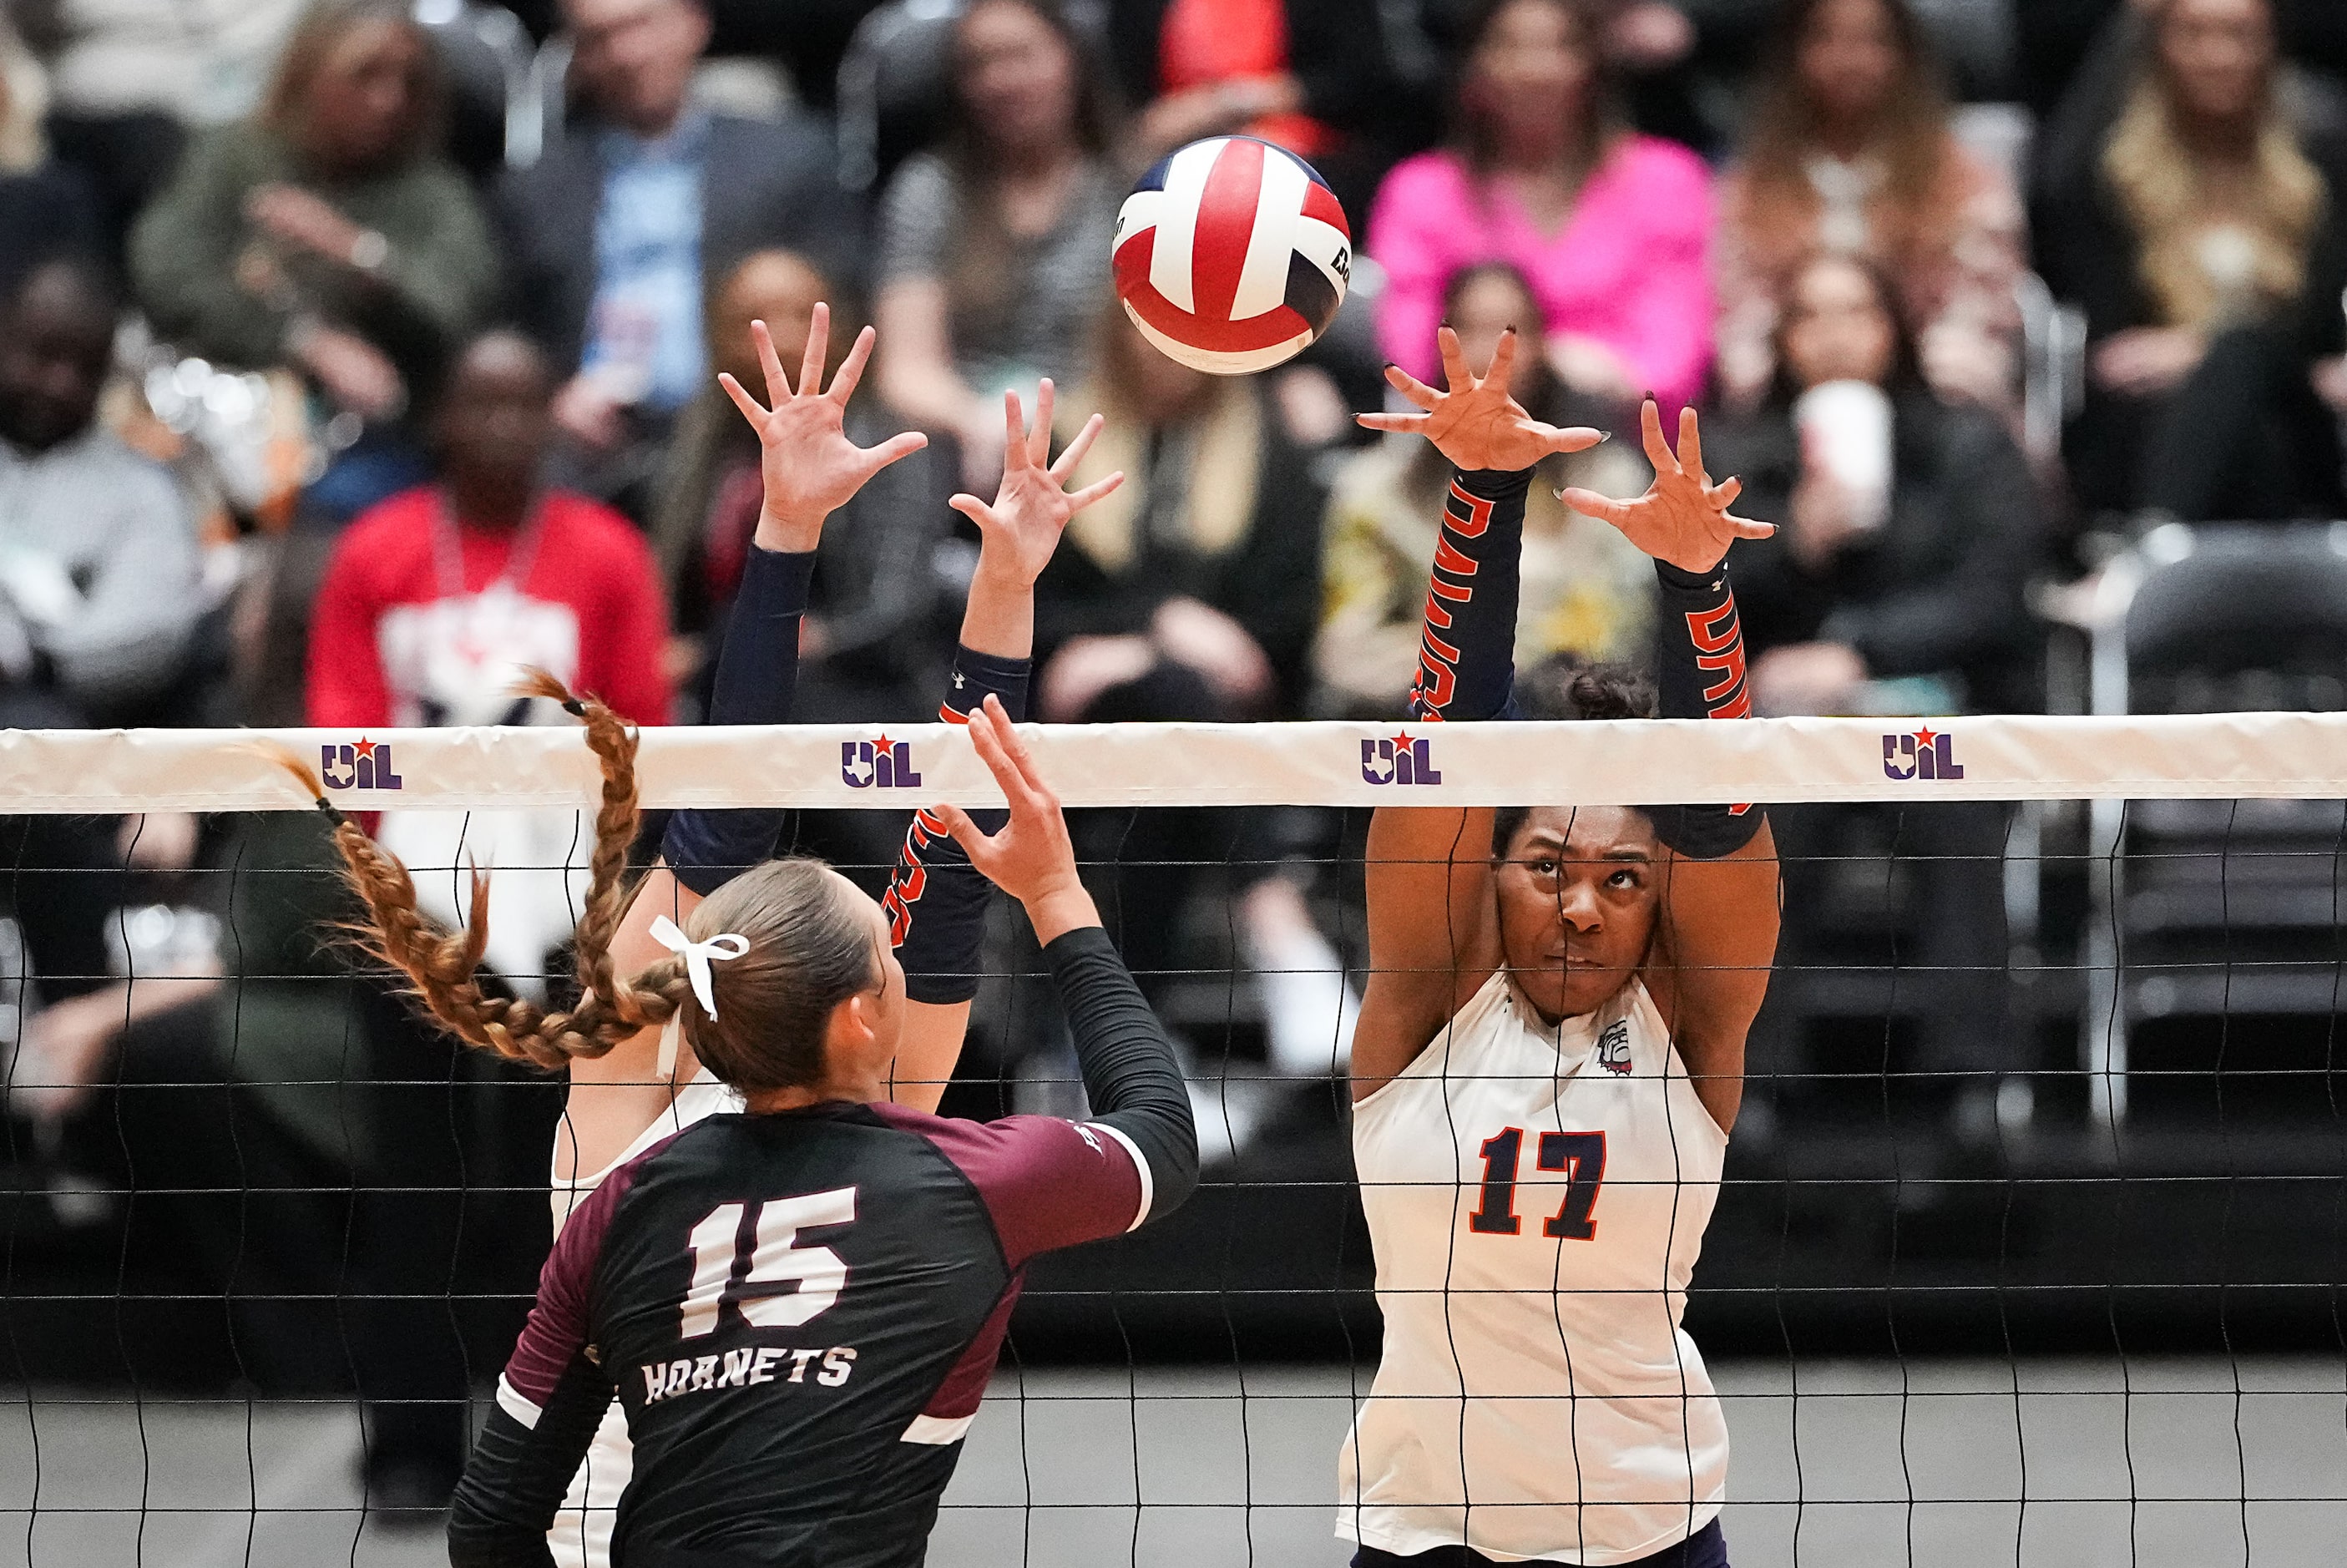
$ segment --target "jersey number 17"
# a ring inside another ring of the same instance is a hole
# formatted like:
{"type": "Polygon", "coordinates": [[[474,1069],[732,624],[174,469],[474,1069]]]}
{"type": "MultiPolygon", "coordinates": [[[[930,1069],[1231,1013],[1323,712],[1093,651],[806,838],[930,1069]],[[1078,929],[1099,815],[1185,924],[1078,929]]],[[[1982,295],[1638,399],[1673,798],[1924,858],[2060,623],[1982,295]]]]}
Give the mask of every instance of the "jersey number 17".
{"type": "MultiPolygon", "coordinates": [[[[1542,1223],[1542,1235],[1552,1238],[1588,1240],[1595,1238],[1594,1210],[1604,1181],[1606,1140],[1604,1132],[1550,1132],[1540,1133],[1536,1158],[1539,1170],[1566,1173],[1565,1196],[1556,1214],[1542,1223]]],[[[1482,1142],[1480,1152],[1485,1166],[1479,1205],[1470,1216],[1470,1229],[1481,1235],[1517,1235],[1521,1225],[1514,1209],[1514,1197],[1524,1130],[1512,1127],[1482,1142]]]]}

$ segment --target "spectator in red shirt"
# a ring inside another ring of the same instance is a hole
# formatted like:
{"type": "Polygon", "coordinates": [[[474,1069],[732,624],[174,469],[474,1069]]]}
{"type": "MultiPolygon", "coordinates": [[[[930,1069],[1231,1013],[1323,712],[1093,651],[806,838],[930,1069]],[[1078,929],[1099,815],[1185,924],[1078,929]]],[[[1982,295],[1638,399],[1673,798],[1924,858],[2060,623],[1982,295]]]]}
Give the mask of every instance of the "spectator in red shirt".
{"type": "Polygon", "coordinates": [[[529,702],[510,695],[521,667],[540,665],[577,690],[591,691],[635,723],[667,723],[671,694],[661,663],[667,613],[652,557],[642,537],[620,515],[586,497],[544,486],[539,476],[551,441],[552,374],[540,352],[518,334],[496,331],[474,340],[456,364],[433,426],[440,475],[436,484],[394,497],[358,518],[338,543],[314,607],[308,661],[308,717],[313,725],[343,728],[529,722],[529,702]]]}

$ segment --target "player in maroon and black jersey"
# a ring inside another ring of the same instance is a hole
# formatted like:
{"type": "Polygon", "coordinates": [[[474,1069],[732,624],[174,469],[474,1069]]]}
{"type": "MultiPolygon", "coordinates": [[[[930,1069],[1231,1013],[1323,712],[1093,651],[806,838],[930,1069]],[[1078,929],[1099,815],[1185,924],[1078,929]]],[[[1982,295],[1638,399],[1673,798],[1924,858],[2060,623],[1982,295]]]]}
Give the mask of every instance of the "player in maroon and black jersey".
{"type": "MultiPolygon", "coordinates": [[[[1114,487],[1114,477],[1071,495],[1061,486],[1100,420],[1047,470],[1049,383],[1031,432],[1007,399],[1011,450],[995,505],[956,497],[986,541],[943,717],[965,721],[1010,802],[994,834],[955,807],[920,813],[883,905],[815,861],[770,861],[778,813],[684,811],[671,818],[660,866],[631,890],[622,876],[637,827],[633,733],[606,708],[540,676],[528,688],[581,716],[605,775],[590,882],[577,938],[579,1004],[560,1013],[485,991],[477,978],[486,934],[486,887],[477,887],[468,930],[443,935],[419,919],[407,870],[325,803],[350,878],[370,910],[364,945],[405,976],[432,1018],[472,1046],[572,1073],[571,1102],[557,1161],[559,1242],[451,1515],[451,1562],[464,1565],[606,1560],[640,1564],[916,1563],[994,1361],[1026,1261],[1039,1252],[1117,1234],[1179,1204],[1196,1184],[1197,1153],[1185,1090],[1168,1045],[1082,892],[1061,814],[1011,726],[1024,695],[1032,581],[1070,514],[1114,487]],[[984,1124],[941,1120],[887,1096],[931,1104],[959,1042],[988,885],[1021,899],[1054,970],[1096,1120],[1021,1117],[984,1124]],[[615,1519],[587,1499],[588,1530],[546,1534],[591,1441],[611,1447],[614,1395],[626,1428],[619,1473],[633,1471],[615,1519]],[[654,1114],[683,1130],[655,1143],[654,1114]]],[[[867,328],[827,392],[821,385],[826,313],[819,305],[795,391],[756,327],[772,408],[725,382],[765,446],[765,511],[720,668],[715,720],[786,723],[805,586],[824,515],[919,436],[858,451],[842,437],[839,416],[872,344],[867,328]]]]}
{"type": "Polygon", "coordinates": [[[997,702],[971,716],[969,732],[1010,801],[1008,825],[990,838],[953,807],[938,811],[975,866],[1024,905],[1060,988],[1095,1118],[1085,1123],[1033,1116],[982,1123],[942,1119],[886,1102],[903,1015],[904,980],[879,905],[813,861],[776,861],[730,882],[695,909],[672,971],[638,983],[676,1003],[698,1060],[744,1097],[746,1113],[712,1116],[613,1172],[562,1232],[451,1512],[451,1562],[461,1568],[548,1563],[545,1531],[615,1389],[626,1411],[636,1458],[612,1543],[616,1563],[667,1564],[917,1564],[997,1352],[1025,1263],[1038,1253],[1122,1233],[1181,1202],[1196,1181],[1197,1155],[1186,1091],[1165,1037],[1106,937],[1081,882],[1060,810],[997,702]]]}
{"type": "MultiPolygon", "coordinates": [[[[579,937],[587,994],[572,1014],[548,1016],[481,992],[471,977],[478,930],[443,938],[417,927],[406,871],[346,821],[336,827],[384,956],[400,958],[435,1018],[466,1038],[527,1040],[560,1053],[624,1020],[678,1027],[701,1064],[743,1097],[744,1112],[710,1116],[617,1168],[563,1228],[450,1512],[450,1558],[456,1568],[550,1563],[547,1531],[615,1392],[624,1409],[635,1459],[612,1540],[614,1562],[678,1568],[780,1563],[832,1568],[917,1564],[992,1367],[1028,1261],[1040,1253],[1123,1233],[1182,1203],[1196,1184],[1198,1157],[1187,1092],[1167,1039],[1108,939],[1079,876],[1061,813],[996,697],[967,726],[1008,798],[1007,825],[990,836],[957,807],[932,808],[977,871],[1023,904],[1057,983],[1094,1116],[1085,1123],[1029,1115],[984,1123],[940,1118],[887,1100],[906,1015],[905,979],[881,905],[818,861],[776,860],[736,877],[654,935],[673,955],[631,979],[613,975],[592,912],[579,937]]],[[[634,828],[633,734],[592,702],[579,703],[606,774],[598,849],[630,843],[634,828]]]]}

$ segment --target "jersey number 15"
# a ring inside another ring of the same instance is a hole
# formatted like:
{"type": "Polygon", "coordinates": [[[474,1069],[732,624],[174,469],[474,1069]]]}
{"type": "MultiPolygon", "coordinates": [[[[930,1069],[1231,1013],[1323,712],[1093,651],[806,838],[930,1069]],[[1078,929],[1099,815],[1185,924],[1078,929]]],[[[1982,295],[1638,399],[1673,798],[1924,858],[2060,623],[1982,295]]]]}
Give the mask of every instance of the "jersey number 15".
{"type": "Polygon", "coordinates": [[[850,1224],[856,1219],[856,1189],[852,1186],[813,1194],[768,1200],[755,1206],[754,1235],[743,1270],[742,1231],[745,1204],[722,1204],[692,1227],[689,1236],[693,1261],[692,1281],[682,1304],[682,1337],[690,1338],[714,1331],[724,1299],[731,1294],[747,1324],[754,1327],[791,1327],[805,1324],[835,1305],[848,1278],[848,1266],[830,1246],[799,1245],[801,1229],[850,1224]],[[795,1282],[797,1290],[784,1294],[779,1287],[795,1282]]]}

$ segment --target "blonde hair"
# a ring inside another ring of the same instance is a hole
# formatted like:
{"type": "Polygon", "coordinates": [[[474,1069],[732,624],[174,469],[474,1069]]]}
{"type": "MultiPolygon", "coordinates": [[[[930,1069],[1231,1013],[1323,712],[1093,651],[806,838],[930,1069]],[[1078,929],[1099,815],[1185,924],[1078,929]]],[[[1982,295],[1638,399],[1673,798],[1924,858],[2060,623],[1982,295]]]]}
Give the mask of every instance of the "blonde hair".
{"type": "Polygon", "coordinates": [[[404,976],[410,994],[434,1020],[469,1046],[548,1070],[603,1055],[638,1032],[676,1018],[700,1061],[723,1081],[746,1091],[816,1085],[825,1078],[825,1029],[834,1008],[876,983],[880,968],[876,936],[821,862],[802,857],[770,862],[733,879],[700,905],[683,923],[695,941],[730,931],[746,938],[748,952],[712,969],[712,999],[723,997],[714,1018],[695,998],[682,958],[663,958],[630,978],[618,975],[609,949],[630,902],[623,873],[640,823],[634,766],[639,736],[597,698],[578,698],[551,675],[533,670],[518,692],[557,702],[583,721],[603,779],[587,896],[574,940],[579,1003],[564,1011],[485,992],[477,976],[487,937],[487,878],[476,871],[467,925],[459,932],[441,932],[421,915],[408,867],[325,800],[316,772],[291,757],[280,759],[331,816],[346,881],[365,905],[369,918],[347,929],[362,951],[404,976]]]}
{"type": "MultiPolygon", "coordinates": [[[[2154,47],[2102,154],[2101,169],[2139,241],[2138,275],[2165,326],[2214,326],[2230,301],[2201,261],[2198,245],[2211,209],[2204,159],[2186,142],[2176,123],[2172,94],[2154,47]]],[[[2250,157],[2250,174],[2238,211],[2229,214],[2252,241],[2250,292],[2269,304],[2292,301],[2304,288],[2309,244],[2324,215],[2330,194],[2320,171],[2301,149],[2269,81],[2250,157]]]]}

